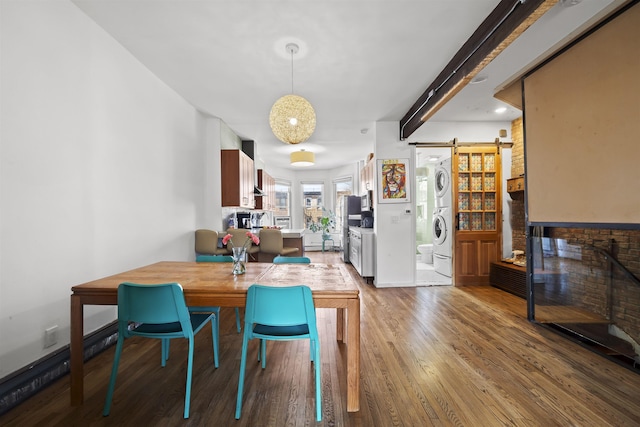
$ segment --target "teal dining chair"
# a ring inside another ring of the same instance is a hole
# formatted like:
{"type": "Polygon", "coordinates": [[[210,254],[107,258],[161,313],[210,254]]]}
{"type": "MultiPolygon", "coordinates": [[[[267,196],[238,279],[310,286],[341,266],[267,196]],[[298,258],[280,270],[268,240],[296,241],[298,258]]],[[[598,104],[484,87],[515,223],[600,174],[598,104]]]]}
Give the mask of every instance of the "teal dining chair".
{"type": "Polygon", "coordinates": [[[316,421],[321,421],[322,414],[321,397],[321,376],[320,345],[317,328],[315,310],[311,289],[307,286],[274,287],[255,284],[250,286],[248,290],[245,311],[244,329],[235,419],[240,419],[241,414],[245,372],[246,368],[248,342],[252,339],[260,339],[260,347],[262,368],[266,368],[266,340],[289,340],[310,339],[310,358],[314,365],[315,377],[316,421]]]}
{"type": "Polygon", "coordinates": [[[276,256],[273,260],[274,265],[275,264],[280,264],[297,263],[308,264],[311,262],[309,257],[294,257],[280,256],[276,256]]]}
{"type": "Polygon", "coordinates": [[[169,356],[169,344],[171,338],[188,338],[188,359],[185,395],[184,419],[189,417],[194,347],[194,337],[210,320],[212,328],[214,360],[217,360],[218,351],[217,338],[214,333],[218,328],[218,317],[213,313],[189,313],[181,286],[177,283],[157,284],[137,284],[125,282],[118,286],[118,335],[113,365],[103,412],[103,416],[108,416],[110,412],[118,369],[125,339],[136,336],[161,339],[161,358],[163,368],[169,356]],[[129,324],[138,325],[129,330],[129,324]]]}
{"type": "Polygon", "coordinates": [[[196,262],[233,262],[233,257],[229,255],[197,255],[196,258],[196,262]]]}
{"type": "MultiPolygon", "coordinates": [[[[196,262],[233,262],[233,257],[224,255],[196,255],[196,262]]],[[[189,311],[210,311],[215,313],[219,316],[220,307],[189,307],[189,311]]],[[[236,322],[237,332],[240,333],[241,331],[241,325],[240,312],[238,307],[235,307],[236,322]]]]}

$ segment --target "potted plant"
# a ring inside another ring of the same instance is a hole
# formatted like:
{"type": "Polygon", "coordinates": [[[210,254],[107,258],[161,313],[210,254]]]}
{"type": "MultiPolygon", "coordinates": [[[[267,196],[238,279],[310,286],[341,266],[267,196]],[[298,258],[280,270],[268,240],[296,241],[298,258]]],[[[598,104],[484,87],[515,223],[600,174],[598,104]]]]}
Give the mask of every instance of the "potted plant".
{"type": "Polygon", "coordinates": [[[330,238],[329,235],[330,231],[335,228],[335,214],[329,210],[327,214],[324,213],[328,211],[326,211],[323,207],[323,215],[317,222],[313,222],[309,225],[309,229],[313,232],[322,231],[323,236],[323,240],[330,238]]]}

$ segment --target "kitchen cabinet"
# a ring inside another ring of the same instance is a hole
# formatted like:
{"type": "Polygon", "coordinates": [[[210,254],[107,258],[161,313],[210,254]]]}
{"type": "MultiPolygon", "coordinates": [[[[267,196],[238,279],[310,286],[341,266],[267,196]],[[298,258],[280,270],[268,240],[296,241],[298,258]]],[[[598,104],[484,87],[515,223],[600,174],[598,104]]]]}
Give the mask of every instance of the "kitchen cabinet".
{"type": "Polygon", "coordinates": [[[256,209],[260,209],[268,211],[274,211],[276,203],[275,186],[275,179],[268,174],[262,169],[257,170],[258,187],[263,191],[264,195],[260,197],[256,197],[256,209]]]}
{"type": "Polygon", "coordinates": [[[359,274],[363,277],[372,277],[375,275],[374,266],[374,234],[372,229],[364,229],[360,227],[349,227],[349,260],[359,274]]]}
{"type": "Polygon", "coordinates": [[[375,161],[371,157],[365,164],[360,173],[360,194],[365,194],[367,190],[375,190],[375,185],[374,181],[375,175],[375,161]]]}
{"type": "Polygon", "coordinates": [[[222,207],[233,207],[254,208],[255,203],[254,198],[254,169],[253,160],[240,150],[230,150],[226,149],[221,151],[221,181],[222,207]]]}

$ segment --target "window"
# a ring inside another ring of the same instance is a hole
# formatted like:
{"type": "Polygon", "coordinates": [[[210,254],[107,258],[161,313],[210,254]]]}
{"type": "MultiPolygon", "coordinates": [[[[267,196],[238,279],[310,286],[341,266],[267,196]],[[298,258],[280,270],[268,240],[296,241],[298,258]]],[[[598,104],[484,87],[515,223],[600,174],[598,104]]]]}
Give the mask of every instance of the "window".
{"type": "Polygon", "coordinates": [[[343,222],[342,213],[342,198],[353,194],[353,179],[350,177],[347,178],[342,178],[334,180],[333,182],[335,199],[334,203],[335,209],[336,229],[341,231],[343,222]]]}
{"type": "Polygon", "coordinates": [[[287,182],[281,181],[275,181],[275,195],[276,199],[274,217],[290,217],[290,202],[291,184],[287,182]]]}
{"type": "Polygon", "coordinates": [[[323,200],[324,184],[320,182],[312,182],[308,183],[301,183],[303,207],[304,229],[308,228],[311,224],[319,221],[323,214],[323,200]]]}

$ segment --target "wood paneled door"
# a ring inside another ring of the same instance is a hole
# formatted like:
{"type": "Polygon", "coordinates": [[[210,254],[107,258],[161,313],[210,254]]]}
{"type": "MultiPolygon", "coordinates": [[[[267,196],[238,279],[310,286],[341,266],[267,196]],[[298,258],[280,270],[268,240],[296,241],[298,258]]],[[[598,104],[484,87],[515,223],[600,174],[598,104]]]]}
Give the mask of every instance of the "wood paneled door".
{"type": "Polygon", "coordinates": [[[490,264],[501,258],[501,223],[502,219],[500,190],[501,186],[501,160],[497,147],[477,146],[479,147],[458,147],[454,156],[453,170],[455,226],[454,280],[455,286],[476,285],[489,285],[490,264]]]}

